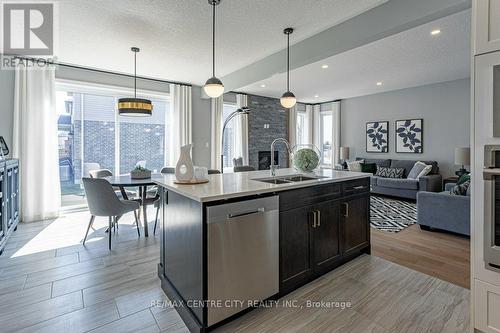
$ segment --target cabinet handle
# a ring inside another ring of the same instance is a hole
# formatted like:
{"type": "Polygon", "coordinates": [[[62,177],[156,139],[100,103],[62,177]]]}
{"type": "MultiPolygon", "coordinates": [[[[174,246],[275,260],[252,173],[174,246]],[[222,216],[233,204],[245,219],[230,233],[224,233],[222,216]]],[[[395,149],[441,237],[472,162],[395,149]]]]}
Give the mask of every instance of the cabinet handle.
{"type": "Polygon", "coordinates": [[[345,209],[344,217],[348,218],[349,216],[349,205],[348,203],[344,203],[345,209]]]}
{"type": "Polygon", "coordinates": [[[361,186],[356,186],[352,188],[355,190],[359,190],[367,188],[367,186],[359,185],[361,186]]]}
{"type": "Polygon", "coordinates": [[[312,227],[315,228],[316,228],[317,219],[316,214],[316,212],[314,211],[312,211],[313,218],[313,222],[312,227]]]}
{"type": "Polygon", "coordinates": [[[321,213],[318,209],[316,212],[317,216],[317,227],[320,227],[321,225],[321,213]]]}

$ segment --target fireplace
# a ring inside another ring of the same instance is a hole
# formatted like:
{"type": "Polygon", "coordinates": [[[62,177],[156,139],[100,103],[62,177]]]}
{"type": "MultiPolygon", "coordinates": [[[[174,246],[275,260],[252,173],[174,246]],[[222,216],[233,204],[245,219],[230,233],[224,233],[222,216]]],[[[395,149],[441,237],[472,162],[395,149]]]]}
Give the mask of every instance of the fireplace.
{"type": "MultiPolygon", "coordinates": [[[[261,170],[268,170],[270,169],[271,161],[271,151],[259,151],[258,154],[258,169],[261,170]]],[[[279,164],[279,153],[278,151],[274,151],[274,163],[277,167],[279,164]]]]}

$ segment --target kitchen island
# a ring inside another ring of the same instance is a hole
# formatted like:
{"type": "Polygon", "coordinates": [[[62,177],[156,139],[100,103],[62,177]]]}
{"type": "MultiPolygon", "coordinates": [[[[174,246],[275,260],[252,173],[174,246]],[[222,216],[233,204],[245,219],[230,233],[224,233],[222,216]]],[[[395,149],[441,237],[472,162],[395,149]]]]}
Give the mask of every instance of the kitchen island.
{"type": "Polygon", "coordinates": [[[269,177],[269,171],[209,175],[209,183],[198,185],[176,185],[174,175],[165,175],[155,182],[161,187],[161,256],[158,271],[163,289],[191,332],[205,332],[223,324],[246,312],[261,301],[278,298],[364,253],[370,253],[369,211],[370,199],[370,183],[369,174],[334,170],[320,170],[312,174],[298,174],[294,169],[279,169],[274,177],[269,177]]]}

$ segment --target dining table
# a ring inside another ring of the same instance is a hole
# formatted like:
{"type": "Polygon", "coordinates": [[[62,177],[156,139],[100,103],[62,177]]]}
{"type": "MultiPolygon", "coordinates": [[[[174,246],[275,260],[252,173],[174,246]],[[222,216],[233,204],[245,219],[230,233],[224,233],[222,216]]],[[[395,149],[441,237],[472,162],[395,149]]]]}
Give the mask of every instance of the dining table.
{"type": "Polygon", "coordinates": [[[106,180],[113,186],[119,188],[121,193],[124,200],[131,200],[139,202],[143,211],[144,229],[145,238],[149,236],[148,229],[147,210],[147,206],[154,203],[155,201],[159,199],[159,195],[157,194],[153,197],[148,197],[148,186],[155,186],[156,184],[154,181],[162,178],[162,174],[156,173],[151,175],[151,178],[139,179],[132,178],[130,174],[126,174],[106,177],[102,178],[106,180]],[[126,189],[131,187],[137,187],[139,190],[139,199],[129,199],[126,189]]]}

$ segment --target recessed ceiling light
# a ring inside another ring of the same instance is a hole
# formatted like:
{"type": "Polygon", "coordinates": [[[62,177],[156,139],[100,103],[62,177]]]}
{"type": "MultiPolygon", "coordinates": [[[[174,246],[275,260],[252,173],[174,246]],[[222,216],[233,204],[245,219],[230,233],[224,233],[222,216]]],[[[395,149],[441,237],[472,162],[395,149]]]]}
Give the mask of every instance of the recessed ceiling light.
{"type": "Polygon", "coordinates": [[[442,32],[441,31],[440,29],[436,29],[431,31],[431,35],[435,36],[433,35],[438,35],[442,32]]]}
{"type": "Polygon", "coordinates": [[[383,84],[383,82],[377,82],[376,85],[378,86],[382,86],[383,84]]]}
{"type": "Polygon", "coordinates": [[[265,84],[261,84],[260,86],[261,88],[265,88],[267,86],[265,84]]]}
{"type": "Polygon", "coordinates": [[[316,95],[313,97],[318,98],[319,98],[319,95],[316,95]]]}
{"type": "Polygon", "coordinates": [[[326,64],[325,64],[321,66],[321,68],[326,69],[330,66],[326,64]]]}

